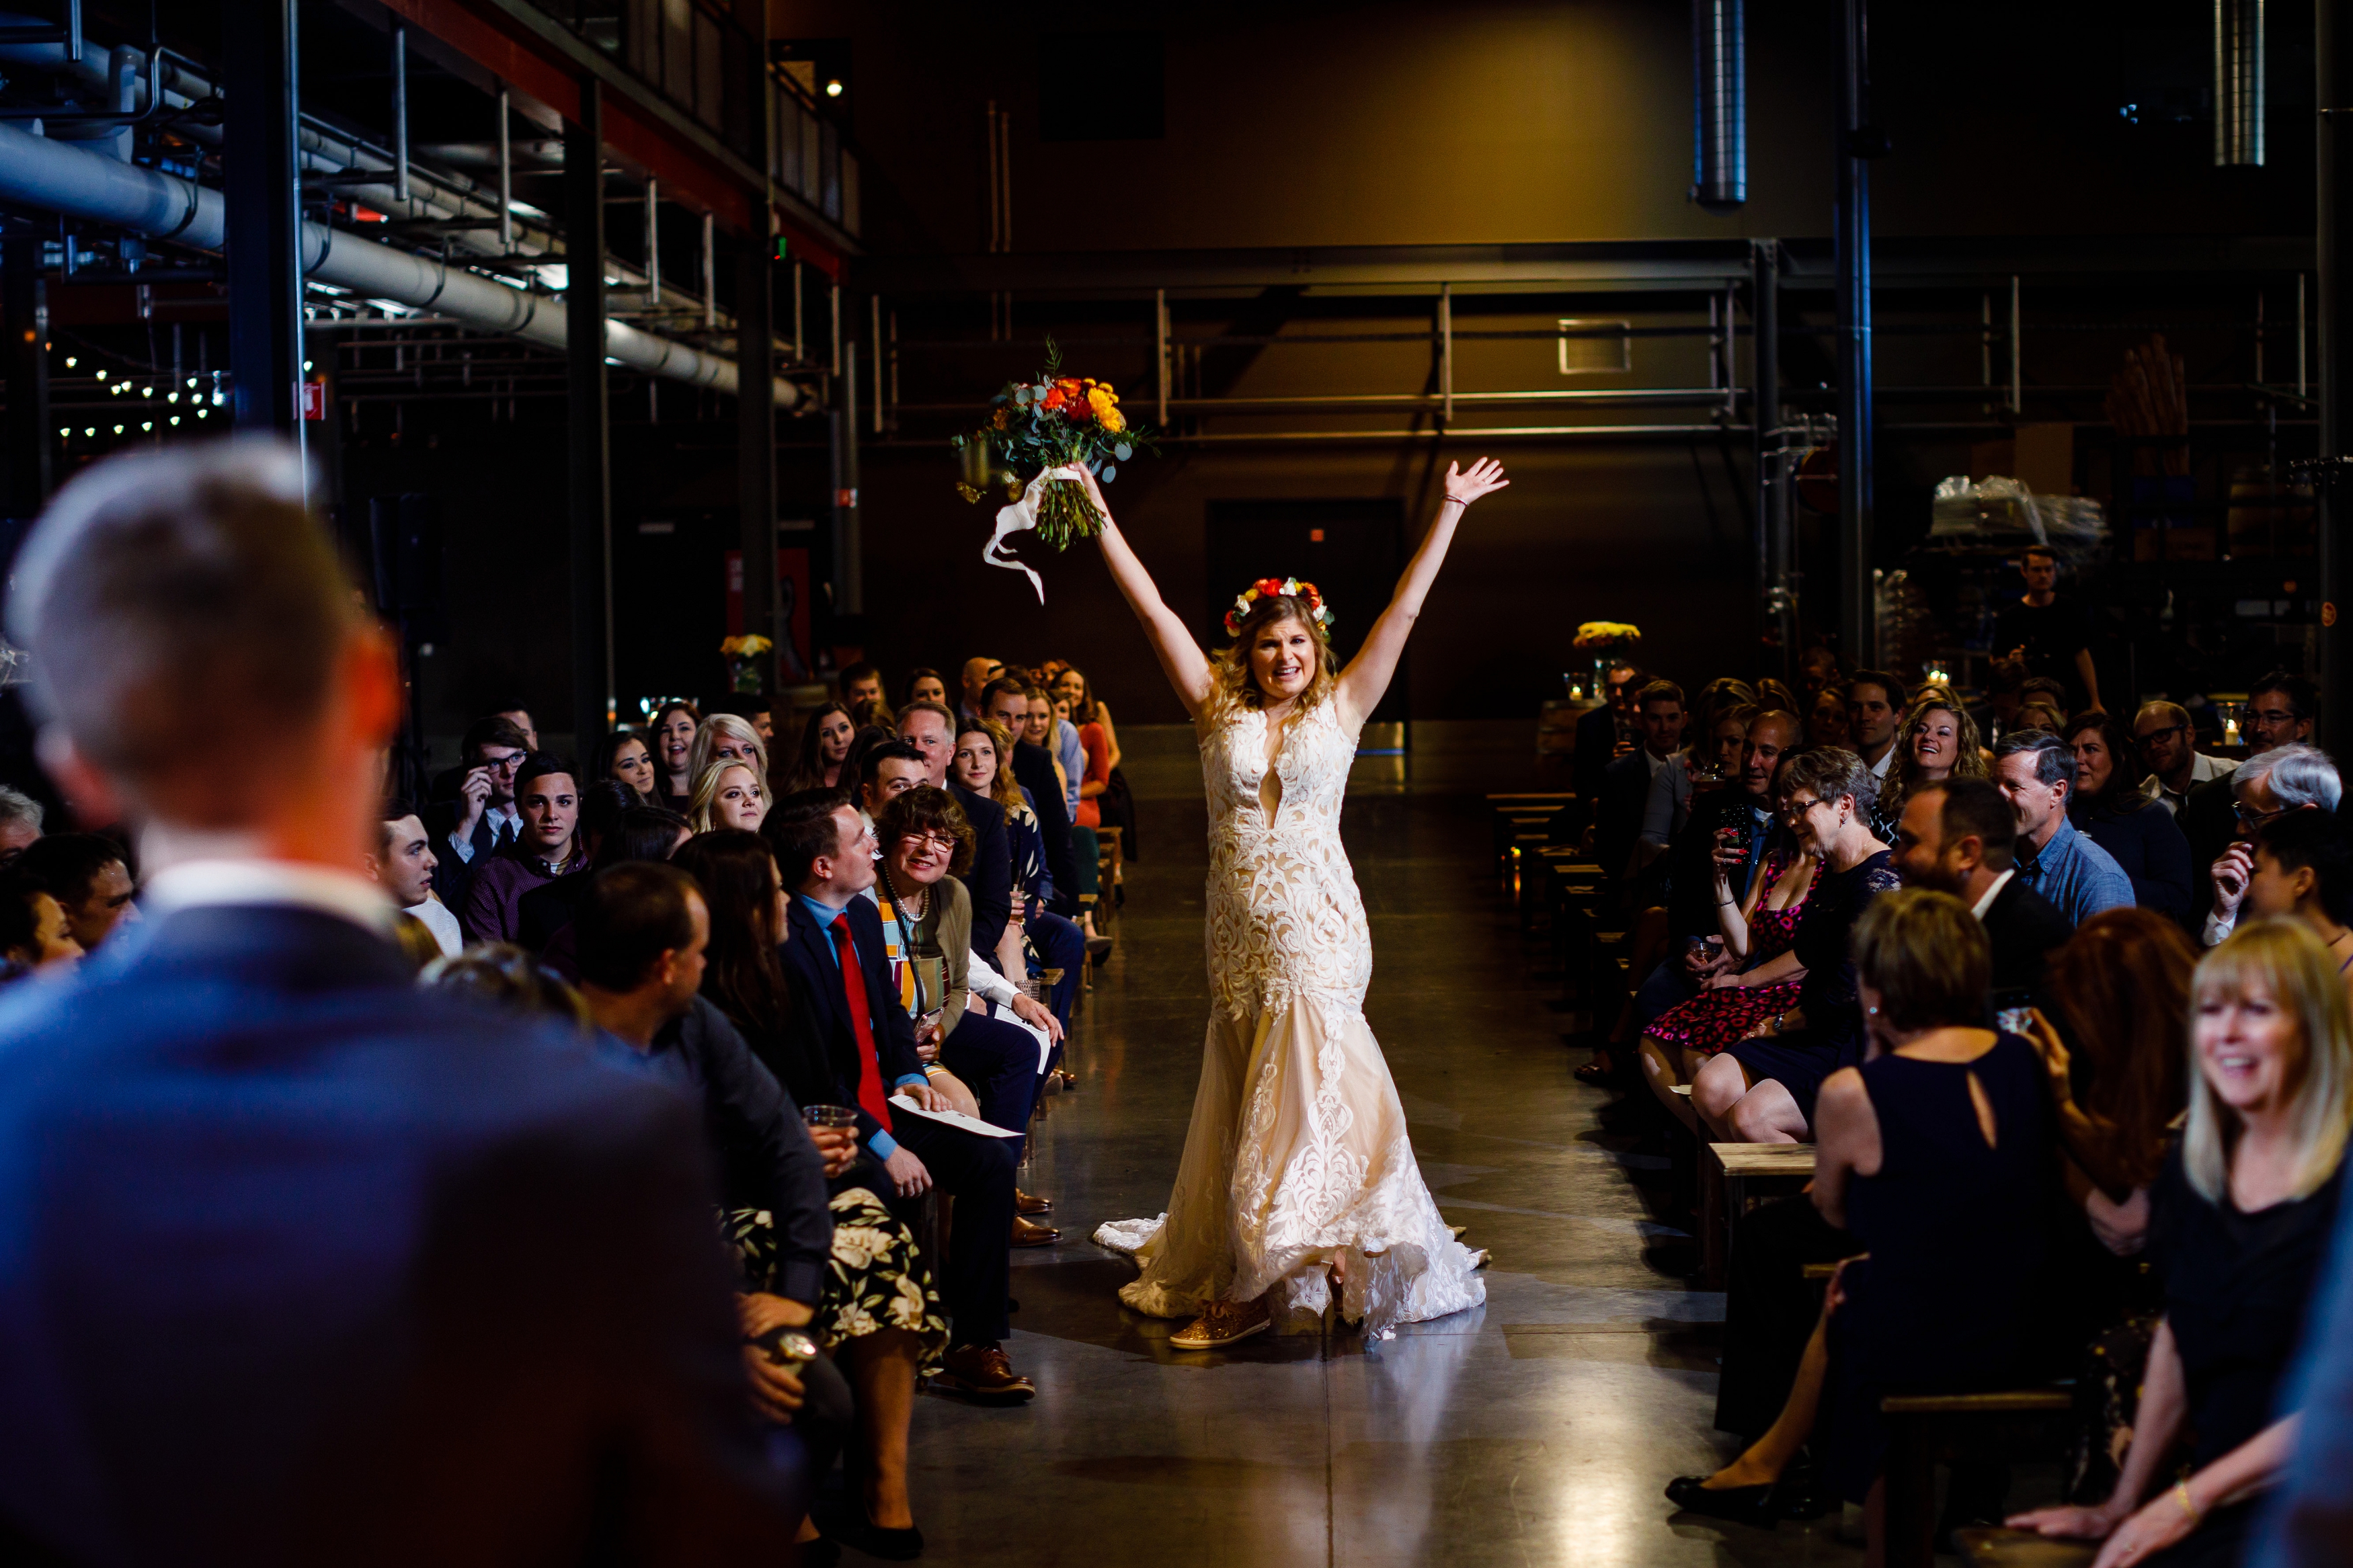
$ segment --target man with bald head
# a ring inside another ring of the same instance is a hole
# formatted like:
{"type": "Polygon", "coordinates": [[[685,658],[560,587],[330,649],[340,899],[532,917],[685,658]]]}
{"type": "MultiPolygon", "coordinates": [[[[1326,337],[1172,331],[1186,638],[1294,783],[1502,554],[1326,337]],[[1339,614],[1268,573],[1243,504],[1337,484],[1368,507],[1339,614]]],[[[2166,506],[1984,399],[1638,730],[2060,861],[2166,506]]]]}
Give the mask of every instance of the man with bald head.
{"type": "Polygon", "coordinates": [[[959,721],[967,721],[985,716],[985,691],[990,682],[1001,679],[1006,673],[1002,660],[982,657],[974,657],[965,661],[960,671],[959,721]]]}

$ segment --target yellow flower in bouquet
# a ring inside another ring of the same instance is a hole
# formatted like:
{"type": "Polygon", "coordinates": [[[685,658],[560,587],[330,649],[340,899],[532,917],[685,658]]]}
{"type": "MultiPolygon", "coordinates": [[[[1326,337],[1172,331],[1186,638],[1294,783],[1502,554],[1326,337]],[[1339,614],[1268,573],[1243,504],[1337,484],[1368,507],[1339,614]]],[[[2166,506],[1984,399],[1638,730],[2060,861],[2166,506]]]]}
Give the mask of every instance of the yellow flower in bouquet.
{"type": "Polygon", "coordinates": [[[773,647],[772,640],[756,633],[730,637],[723,640],[722,650],[723,656],[737,658],[754,657],[768,652],[773,647]]]}
{"type": "Polygon", "coordinates": [[[1640,643],[1641,634],[1639,628],[1631,624],[1605,621],[1582,623],[1577,628],[1572,646],[1581,650],[1614,647],[1640,643]]]}
{"type": "MultiPolygon", "coordinates": [[[[955,492],[970,503],[1001,489],[1016,503],[1039,472],[1083,467],[1106,486],[1117,478],[1119,466],[1155,446],[1153,431],[1131,425],[1111,382],[1060,374],[1060,349],[1049,339],[1046,365],[1036,381],[1008,384],[992,400],[981,428],[952,438],[961,460],[955,492]]],[[[1075,479],[1057,478],[1047,480],[1037,498],[1034,523],[1042,543],[1058,550],[1098,531],[1103,521],[1075,479]]]]}

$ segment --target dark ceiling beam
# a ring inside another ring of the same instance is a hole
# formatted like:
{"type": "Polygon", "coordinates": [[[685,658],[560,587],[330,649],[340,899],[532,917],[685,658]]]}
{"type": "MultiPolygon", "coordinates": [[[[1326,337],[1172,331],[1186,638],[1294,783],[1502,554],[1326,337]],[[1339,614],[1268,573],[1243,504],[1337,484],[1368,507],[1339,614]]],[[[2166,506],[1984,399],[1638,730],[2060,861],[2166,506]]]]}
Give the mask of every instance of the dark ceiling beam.
{"type": "MultiPolygon", "coordinates": [[[[1442,281],[1460,292],[1493,289],[1702,289],[1711,291],[1751,279],[1751,242],[1738,241],[1571,242],[1548,245],[1349,247],[1248,249],[1051,252],[871,258],[860,268],[871,288],[889,296],[1035,290],[1064,297],[1149,298],[1155,289],[1245,292],[1288,287],[1312,294],[1390,289],[1433,292],[1442,281]]],[[[2313,237],[2177,236],[1876,237],[1873,271],[1881,288],[1987,287],[2017,275],[2031,283],[2194,275],[2265,275],[2307,271],[2315,265],[2313,237]]],[[[1820,237],[1784,238],[1784,290],[1830,289],[1835,279],[1830,239],[1820,237]]]]}

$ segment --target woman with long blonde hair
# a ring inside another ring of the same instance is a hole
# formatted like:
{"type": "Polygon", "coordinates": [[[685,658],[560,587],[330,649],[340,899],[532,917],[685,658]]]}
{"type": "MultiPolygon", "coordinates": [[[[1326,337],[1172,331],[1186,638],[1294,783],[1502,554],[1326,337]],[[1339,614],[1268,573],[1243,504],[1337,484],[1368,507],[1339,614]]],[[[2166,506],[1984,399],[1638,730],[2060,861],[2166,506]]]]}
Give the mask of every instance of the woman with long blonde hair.
{"type": "Polygon", "coordinates": [[[1327,640],[1332,612],[1311,584],[1265,578],[1240,595],[1225,620],[1230,645],[1206,656],[1122,536],[1091,476],[1084,484],[1102,518],[1104,559],[1196,726],[1208,800],[1208,952],[1212,1011],[1187,1141],[1165,1218],[1104,1225],[1096,1240],[1135,1256],[1143,1270],[1120,1297],[1147,1315],[1195,1320],[1168,1341],[1177,1350],[1212,1349],[1283,1323],[1306,1328],[1333,1306],[1372,1336],[1483,1302],[1479,1258],[1454,1239],[1421,1179],[1397,1089],[1361,1008],[1372,969],[1366,911],[1338,833],[1342,800],[1361,728],[1388,687],[1465,508],[1505,483],[1500,465],[1482,459],[1465,472],[1449,465],[1443,502],[1394,595],[1344,670],[1327,640]]]}
{"type": "Polygon", "coordinates": [[[2279,1477],[2295,1443],[2300,1415],[2277,1404],[2336,1222],[2348,1131],[2353,1131],[2353,1010],[2327,950],[2305,923],[2274,917],[2245,926],[2200,961],[2191,980],[2191,1069],[2187,1133],[2153,1192],[2150,1255],[2164,1285],[2166,1310],[2150,1347],[2132,1439],[2115,1490],[2102,1505],[2037,1510],[2010,1522],[2050,1535],[2105,1540],[2094,1568],[2126,1568],[2163,1552],[2166,1563],[2232,1563],[2244,1556],[2261,1493],[2279,1477]],[[2167,1485],[2168,1457],[2180,1437],[2189,1438],[2188,1470],[2167,1485]]]}
{"type": "Polygon", "coordinates": [[[1989,777],[1990,770],[1975,721],[1947,689],[1931,687],[1908,710],[1897,729],[1896,754],[1887,783],[1873,809],[1873,821],[1889,829],[1883,837],[1892,843],[1908,795],[1920,784],[1959,777],[1989,777]]]}

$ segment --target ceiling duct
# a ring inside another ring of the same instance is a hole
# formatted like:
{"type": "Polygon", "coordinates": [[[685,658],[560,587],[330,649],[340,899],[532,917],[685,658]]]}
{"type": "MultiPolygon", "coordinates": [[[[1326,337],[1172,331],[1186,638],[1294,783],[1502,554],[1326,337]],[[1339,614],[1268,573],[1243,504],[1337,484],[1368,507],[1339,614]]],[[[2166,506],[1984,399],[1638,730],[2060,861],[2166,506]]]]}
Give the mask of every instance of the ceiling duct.
{"type": "Polygon", "coordinates": [[[1746,192],[1746,58],[1743,0],[1692,0],[1694,161],[1690,199],[1712,212],[1730,210],[1745,204],[1746,192]]]}
{"type": "MultiPolygon", "coordinates": [[[[0,123],[0,199],[119,227],[203,250],[220,251],[226,243],[226,204],[220,192],[0,123]]],[[[383,299],[561,353],[567,345],[563,298],[511,286],[441,258],[414,254],[305,221],[301,247],[305,279],[348,289],[364,299],[383,299]]],[[[645,374],[733,394],[738,384],[735,361],[607,319],[605,329],[606,353],[613,362],[645,374]]],[[[779,378],[775,384],[777,406],[791,409],[803,400],[801,389],[779,378]]]]}
{"type": "Polygon", "coordinates": [[[2264,66],[2264,0],[2214,0],[2214,164],[2258,166],[2264,164],[2265,70],[2264,66]]]}

